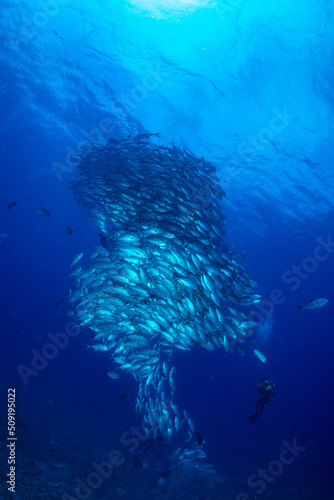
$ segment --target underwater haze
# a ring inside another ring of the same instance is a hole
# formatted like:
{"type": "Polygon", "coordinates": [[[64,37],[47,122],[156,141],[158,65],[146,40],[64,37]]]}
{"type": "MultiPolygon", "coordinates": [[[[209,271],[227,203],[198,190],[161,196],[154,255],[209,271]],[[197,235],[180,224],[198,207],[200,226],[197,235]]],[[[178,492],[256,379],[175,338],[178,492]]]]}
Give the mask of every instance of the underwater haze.
{"type": "Polygon", "coordinates": [[[333,383],[334,171],[333,167],[334,5],[332,0],[261,1],[249,0],[20,0],[3,0],[0,11],[0,144],[1,162],[0,205],[1,375],[1,498],[20,500],[73,499],[333,500],[333,383]]]}

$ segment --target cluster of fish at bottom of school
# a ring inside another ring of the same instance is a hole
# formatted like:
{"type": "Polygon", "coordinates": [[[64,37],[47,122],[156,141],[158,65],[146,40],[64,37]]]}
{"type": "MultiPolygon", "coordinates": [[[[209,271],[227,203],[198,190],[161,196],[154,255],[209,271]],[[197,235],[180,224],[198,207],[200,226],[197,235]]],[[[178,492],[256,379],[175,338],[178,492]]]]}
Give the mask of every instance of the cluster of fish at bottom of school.
{"type": "MultiPolygon", "coordinates": [[[[168,440],[180,424],[180,417],[173,404],[174,386],[173,369],[169,370],[163,360],[172,354],[173,348],[188,349],[197,344],[209,350],[222,347],[228,352],[231,345],[243,343],[251,333],[255,324],[249,320],[250,311],[246,310],[260,299],[254,292],[255,284],[242,265],[234,260],[224,244],[225,220],[221,206],[224,193],[210,163],[176,147],[162,147],[144,141],[144,135],[138,135],[134,139],[112,140],[105,146],[94,146],[77,158],[77,179],[70,184],[75,196],[88,213],[88,217],[99,227],[101,244],[91,256],[92,263],[88,269],[76,268],[72,272],[78,287],[70,296],[70,301],[77,302],[75,314],[78,324],[87,326],[95,332],[94,350],[110,351],[114,362],[122,369],[132,374],[139,383],[139,389],[136,407],[138,411],[145,409],[147,432],[160,433],[168,440]]],[[[193,435],[192,420],[187,418],[189,429],[193,435]]],[[[71,265],[77,264],[83,254],[79,254],[71,265]]]]}

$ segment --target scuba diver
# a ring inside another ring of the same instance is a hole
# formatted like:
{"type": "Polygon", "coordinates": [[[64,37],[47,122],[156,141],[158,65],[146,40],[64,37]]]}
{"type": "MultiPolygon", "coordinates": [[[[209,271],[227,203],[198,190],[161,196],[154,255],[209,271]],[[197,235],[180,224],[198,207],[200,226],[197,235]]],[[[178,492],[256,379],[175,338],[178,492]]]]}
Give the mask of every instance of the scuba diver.
{"type": "Polygon", "coordinates": [[[250,423],[254,423],[261,414],[263,413],[264,409],[271,399],[275,394],[275,383],[267,378],[266,377],[262,377],[261,381],[258,385],[258,391],[261,395],[261,398],[257,401],[255,413],[248,417],[250,423]]]}

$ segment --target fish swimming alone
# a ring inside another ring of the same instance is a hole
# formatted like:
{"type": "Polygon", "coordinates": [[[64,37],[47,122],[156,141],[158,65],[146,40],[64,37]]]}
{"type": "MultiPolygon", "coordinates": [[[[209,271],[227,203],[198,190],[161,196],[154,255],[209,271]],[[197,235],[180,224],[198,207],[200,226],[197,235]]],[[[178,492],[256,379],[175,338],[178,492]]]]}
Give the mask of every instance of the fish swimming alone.
{"type": "Polygon", "coordinates": [[[49,216],[50,218],[51,211],[49,211],[42,207],[38,207],[34,209],[34,211],[37,215],[44,216],[49,216]]]}
{"type": "Polygon", "coordinates": [[[63,307],[66,303],[66,301],[65,300],[61,298],[61,300],[60,298],[56,305],[57,308],[63,307]]]}
{"type": "Polygon", "coordinates": [[[328,300],[323,298],[319,298],[321,299],[311,300],[309,304],[304,307],[298,306],[300,305],[297,306],[299,309],[298,313],[300,314],[303,310],[307,310],[311,311],[319,308],[324,306],[324,305],[328,303],[328,300]]]}
{"type": "Polygon", "coordinates": [[[266,363],[266,357],[258,350],[253,348],[253,351],[256,356],[261,362],[266,363]]]}
{"type": "Polygon", "coordinates": [[[160,477],[165,478],[170,477],[172,474],[173,473],[172,470],[168,470],[164,471],[160,473],[158,473],[160,477]]]}
{"type": "Polygon", "coordinates": [[[105,373],[112,379],[118,379],[119,377],[118,373],[117,373],[113,371],[106,371],[105,373]]]}
{"type": "Polygon", "coordinates": [[[17,201],[13,201],[15,202],[11,202],[9,203],[7,209],[8,207],[8,210],[12,209],[15,205],[16,206],[17,201]]]}
{"type": "Polygon", "coordinates": [[[67,234],[72,235],[73,231],[70,226],[66,226],[65,231],[67,234]]]}

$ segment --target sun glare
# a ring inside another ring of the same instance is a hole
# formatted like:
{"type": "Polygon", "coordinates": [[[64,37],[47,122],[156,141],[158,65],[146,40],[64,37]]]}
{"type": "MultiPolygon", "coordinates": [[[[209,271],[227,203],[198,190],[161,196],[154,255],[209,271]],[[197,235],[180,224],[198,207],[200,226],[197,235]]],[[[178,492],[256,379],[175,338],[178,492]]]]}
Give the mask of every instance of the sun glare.
{"type": "Polygon", "coordinates": [[[183,14],[190,13],[205,7],[209,7],[213,5],[214,1],[212,0],[128,0],[128,4],[136,11],[144,15],[160,18],[179,16],[183,14]]]}

